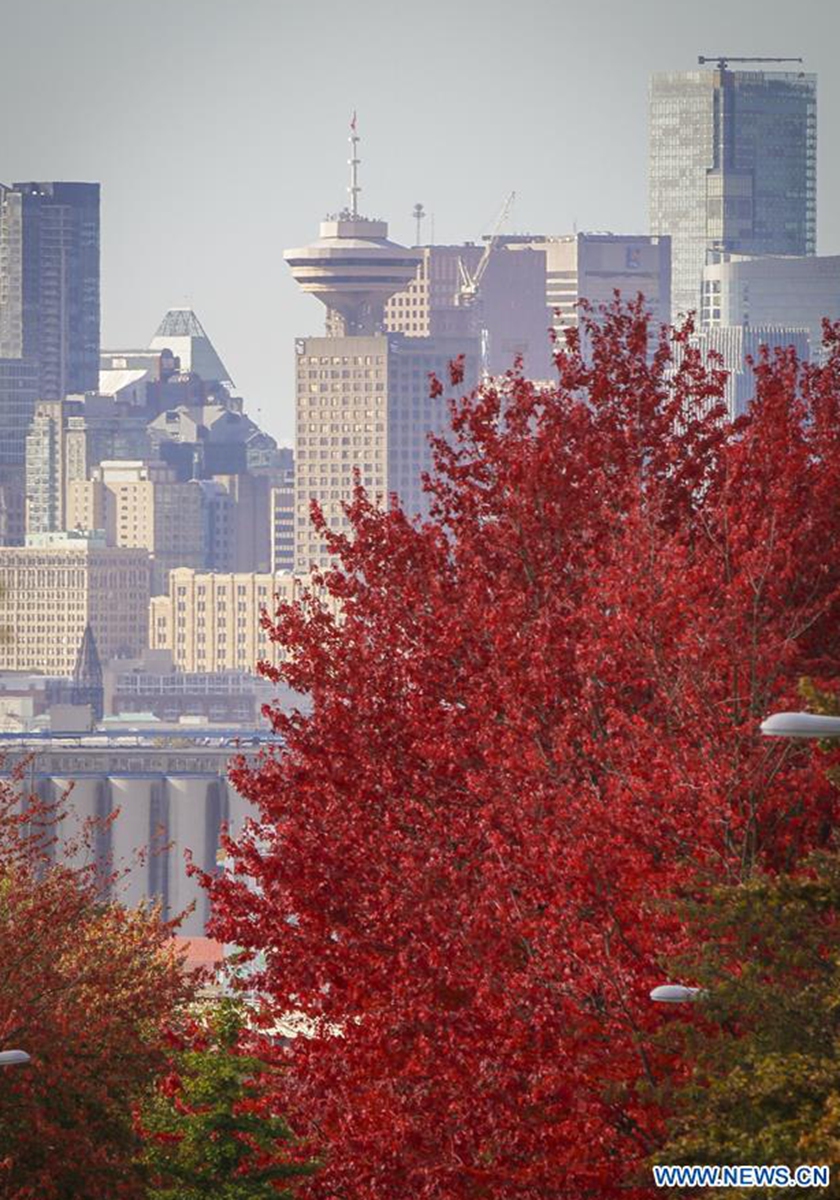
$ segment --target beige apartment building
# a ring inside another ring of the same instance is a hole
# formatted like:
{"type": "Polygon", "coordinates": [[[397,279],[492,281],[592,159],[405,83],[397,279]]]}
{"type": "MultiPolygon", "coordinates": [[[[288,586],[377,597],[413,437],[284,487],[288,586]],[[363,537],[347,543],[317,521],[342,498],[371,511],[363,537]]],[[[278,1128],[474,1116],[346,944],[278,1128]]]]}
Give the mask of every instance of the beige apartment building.
{"type": "Polygon", "coordinates": [[[0,626],[5,634],[0,640],[0,670],[38,672],[59,677],[70,677],[86,625],[90,623],[102,662],[112,657],[135,654],[148,644],[149,558],[147,550],[108,547],[102,535],[56,532],[30,535],[26,547],[0,547],[0,626]]]}
{"type": "Polygon", "coordinates": [[[182,672],[254,671],[260,659],[275,663],[281,658],[278,645],[270,641],[267,631],[260,626],[262,611],[274,612],[279,600],[290,601],[298,596],[309,581],[289,574],[203,572],[184,567],[170,571],[168,595],[152,597],[149,608],[150,645],[152,649],[172,650],[175,669],[182,672]]]}
{"type": "Polygon", "coordinates": [[[93,472],[90,480],[70,480],[67,489],[67,527],[71,529],[104,529],[108,545],[116,547],[142,547],[151,552],[151,590],[153,595],[166,593],[170,569],[179,566],[202,567],[204,560],[204,524],[201,491],[190,482],[178,482],[173,469],[161,463],[148,463],[132,460],[103,461],[93,472]]]}

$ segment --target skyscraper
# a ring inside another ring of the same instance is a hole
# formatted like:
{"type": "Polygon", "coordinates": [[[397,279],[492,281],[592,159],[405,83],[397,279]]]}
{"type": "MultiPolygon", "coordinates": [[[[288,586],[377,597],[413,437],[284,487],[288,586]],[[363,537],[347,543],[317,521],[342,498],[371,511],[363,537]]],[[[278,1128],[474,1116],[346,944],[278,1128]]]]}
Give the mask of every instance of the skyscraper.
{"type": "Polygon", "coordinates": [[[671,250],[670,239],[666,237],[580,232],[568,235],[532,237],[525,235],[503,240],[512,250],[541,250],[546,260],[545,284],[546,321],[557,333],[579,324],[581,300],[589,302],[595,310],[612,303],[616,289],[625,301],[634,301],[639,294],[643,295],[654,325],[670,322],[671,250]]]}
{"type": "Polygon", "coordinates": [[[0,542],[13,545],[22,541],[24,526],[24,469],[26,436],[37,400],[60,401],[68,393],[97,389],[99,345],[99,184],[47,182],[0,185],[0,511],[0,542]]]}
{"type": "Polygon", "coordinates": [[[410,516],[425,509],[420,476],[431,464],[428,433],[443,433],[448,426],[448,403],[443,397],[430,397],[429,373],[445,378],[448,361],[465,353],[465,388],[478,380],[479,345],[476,338],[432,338],[385,332],[385,302],[396,293],[405,290],[414,277],[423,254],[388,241],[386,222],[362,217],[357,210],[357,134],[352,128],[351,207],[321,223],[320,237],[310,245],[284,252],[297,284],[326,304],[326,337],[302,338],[296,342],[295,572],[305,575],[313,563],[324,567],[329,561],[324,542],[311,523],[310,502],[318,499],[329,526],[336,531],[348,526],[342,505],[352,499],[355,470],[373,498],[397,494],[410,516]]]}
{"type": "Polygon", "coordinates": [[[816,252],[816,75],[793,71],[731,70],[723,57],[715,69],[653,74],[650,89],[650,230],[653,235],[670,235],[672,242],[672,308],[675,314],[700,309],[702,268],[727,253],[809,255],[816,252]]]}
{"type": "Polygon", "coordinates": [[[499,375],[510,369],[516,357],[522,355],[526,374],[533,378],[546,378],[552,372],[546,301],[546,255],[544,249],[521,244],[525,239],[497,237],[491,249],[476,244],[423,246],[415,277],[404,291],[396,292],[385,305],[385,327],[391,332],[402,332],[408,337],[482,338],[482,367],[489,375],[499,375]],[[473,276],[486,253],[487,257],[475,303],[463,304],[463,267],[473,276]]]}
{"type": "Polygon", "coordinates": [[[732,255],[725,261],[704,267],[701,318],[704,327],[740,326],[746,329],[762,326],[782,326],[808,329],[811,359],[818,360],[824,355],[822,322],[825,317],[834,322],[840,320],[840,256],[767,256],[755,257],[732,255]]]}
{"type": "Polygon", "coordinates": [[[60,400],[69,392],[93,391],[97,389],[99,358],[99,184],[68,182],[28,182],[0,188],[0,358],[33,358],[39,363],[39,400],[60,400]]]}

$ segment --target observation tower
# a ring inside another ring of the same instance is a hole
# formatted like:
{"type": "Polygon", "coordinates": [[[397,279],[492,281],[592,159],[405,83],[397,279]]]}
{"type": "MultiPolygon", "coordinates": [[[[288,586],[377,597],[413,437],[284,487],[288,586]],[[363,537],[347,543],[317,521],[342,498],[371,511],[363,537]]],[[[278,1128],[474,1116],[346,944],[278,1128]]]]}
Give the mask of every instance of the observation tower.
{"type": "Polygon", "coordinates": [[[350,128],[351,159],[347,161],[350,168],[349,206],[337,214],[328,215],[320,224],[320,237],[305,247],[285,250],[284,257],[302,291],[316,296],[327,307],[326,330],[328,336],[364,336],[384,331],[384,305],[392,295],[405,289],[415,274],[423,252],[406,248],[388,240],[387,222],[359,215],[358,138],[355,113],[350,128]]]}

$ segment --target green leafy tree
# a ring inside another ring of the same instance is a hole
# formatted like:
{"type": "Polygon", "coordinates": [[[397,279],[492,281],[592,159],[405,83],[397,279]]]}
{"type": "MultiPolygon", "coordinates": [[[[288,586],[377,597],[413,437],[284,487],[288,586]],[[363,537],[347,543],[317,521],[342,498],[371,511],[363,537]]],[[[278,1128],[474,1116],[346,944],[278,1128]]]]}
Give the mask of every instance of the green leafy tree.
{"type": "MultiPolygon", "coordinates": [[[[833,850],[815,853],[797,875],[759,873],[741,885],[716,889],[684,906],[689,938],[697,938],[697,949],[669,964],[672,977],[697,983],[703,991],[695,1006],[681,1005],[667,1012],[657,1041],[673,1054],[677,1068],[661,1097],[673,1114],[669,1139],[654,1161],[677,1164],[840,1164],[840,854],[833,850]]],[[[795,1196],[815,1193],[794,1187],[778,1189],[778,1195],[795,1196]]],[[[751,1194],[728,1188],[706,1194],[732,1197],[751,1194]]]]}
{"type": "Polygon", "coordinates": [[[149,1200],[279,1200],[290,1195],[295,1180],[312,1172],[312,1164],[295,1160],[294,1136],[269,1099],[271,1075],[278,1070],[257,1054],[244,1049],[243,1042],[250,1037],[245,1007],[226,997],[208,1008],[200,1017],[187,1021],[178,1034],[172,1072],[162,1080],[155,1094],[144,1107],[140,1121],[146,1141],[144,1161],[150,1176],[149,1200]]]}

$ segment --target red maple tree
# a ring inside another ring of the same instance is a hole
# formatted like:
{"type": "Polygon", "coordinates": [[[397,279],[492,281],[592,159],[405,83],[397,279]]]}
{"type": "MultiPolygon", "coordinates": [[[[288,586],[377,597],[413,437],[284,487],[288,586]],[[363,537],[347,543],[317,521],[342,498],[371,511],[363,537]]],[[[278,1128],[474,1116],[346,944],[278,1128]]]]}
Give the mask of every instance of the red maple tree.
{"type": "Polygon", "coordinates": [[[384,512],[356,489],[349,537],[323,530],[338,564],[322,581],[343,610],[339,618],[315,597],[280,610],[273,636],[288,648],[284,666],[264,673],[312,696],[311,715],[270,714],[286,748],[253,771],[238,763],[233,778],[258,808],[259,819],[230,849],[234,869],[212,882],[215,935],[262,956],[256,978],[274,1014],[302,1011],[315,1021],[313,1037],[297,1038],[285,1077],[289,1119],[324,1155],[310,1194],[358,1200],[608,1196],[649,1182],[639,1168],[661,1137],[660,1116],[647,1098],[662,1069],[646,1039],[660,1017],[647,998],[661,957],[678,949],[683,930],[661,901],[682,890],[742,877],[754,864],[787,865],[827,836],[837,797],[806,754],[761,742],[758,723],[772,709],[793,701],[798,677],[835,678],[840,660],[840,327],[828,328],[826,365],[802,365],[791,350],[764,357],[756,367],[758,400],[749,415],[731,423],[723,414],[723,371],[705,366],[683,330],[651,333],[641,300],[625,308],[619,301],[569,334],[557,352],[558,384],[538,387],[516,371],[453,403],[453,436],[437,442],[431,519],[414,523],[394,504],[384,512]]]}
{"type": "Polygon", "coordinates": [[[56,862],[58,824],[72,807],[72,794],[57,806],[34,798],[22,801],[14,783],[0,783],[0,1049],[24,1049],[32,1057],[29,1065],[0,1068],[0,1194],[8,1200],[83,1200],[140,1200],[146,1194],[143,1175],[137,1161],[141,1142],[134,1128],[133,1107],[168,1064],[169,1046],[164,1023],[196,992],[175,950],[172,929],[155,910],[130,910],[109,899],[109,888],[118,875],[102,875],[93,852],[95,829],[81,829],[78,838],[64,847],[67,857],[56,862]]]}

